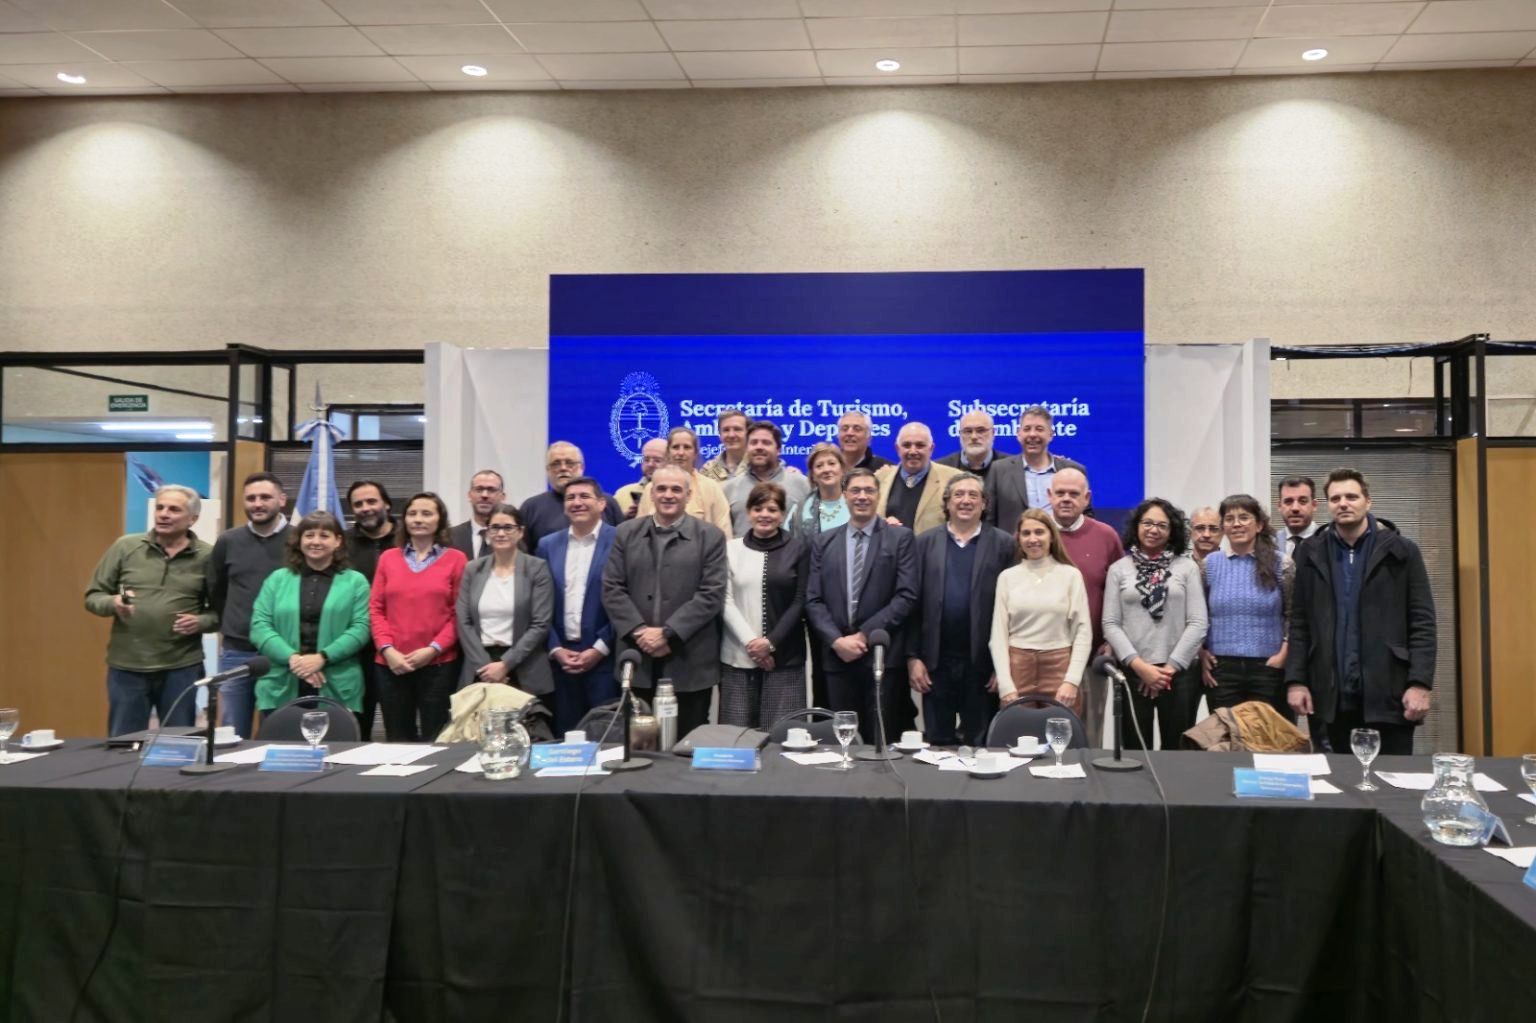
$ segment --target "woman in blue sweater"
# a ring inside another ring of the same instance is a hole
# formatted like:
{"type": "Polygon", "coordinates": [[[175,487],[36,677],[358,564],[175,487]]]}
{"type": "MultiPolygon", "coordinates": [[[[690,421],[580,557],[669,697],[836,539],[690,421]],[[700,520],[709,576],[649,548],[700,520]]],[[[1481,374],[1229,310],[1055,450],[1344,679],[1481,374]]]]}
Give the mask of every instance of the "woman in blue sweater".
{"type": "Polygon", "coordinates": [[[1215,550],[1202,561],[1209,621],[1206,648],[1202,655],[1207,704],[1211,710],[1251,700],[1267,702],[1286,718],[1291,719],[1283,680],[1294,564],[1277,550],[1266,511],[1253,496],[1238,493],[1223,500],[1218,510],[1228,548],[1215,550]]]}

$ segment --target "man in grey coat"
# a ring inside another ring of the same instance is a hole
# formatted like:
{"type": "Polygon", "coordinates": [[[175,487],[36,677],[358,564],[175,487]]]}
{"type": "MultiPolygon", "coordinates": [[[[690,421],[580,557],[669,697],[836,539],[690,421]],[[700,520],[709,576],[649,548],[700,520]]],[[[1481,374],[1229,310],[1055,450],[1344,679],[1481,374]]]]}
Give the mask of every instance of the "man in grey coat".
{"type": "Polygon", "coordinates": [[[721,626],[727,579],[726,538],[719,528],[685,514],[691,483],[690,475],[677,466],[665,465],[654,472],[649,490],[656,514],[627,522],[619,527],[603,573],[603,604],[617,637],[619,654],[635,648],[643,655],[633,685],[641,699],[652,700],[657,680],[670,679],[678,697],[678,733],[680,737],[707,721],[714,687],[719,683],[721,626]]]}

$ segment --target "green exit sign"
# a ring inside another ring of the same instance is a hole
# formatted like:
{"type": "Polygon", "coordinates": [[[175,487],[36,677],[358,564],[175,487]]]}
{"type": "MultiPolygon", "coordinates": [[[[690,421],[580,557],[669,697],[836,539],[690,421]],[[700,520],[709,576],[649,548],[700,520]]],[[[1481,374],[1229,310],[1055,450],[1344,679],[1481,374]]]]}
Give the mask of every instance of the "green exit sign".
{"type": "Polygon", "coordinates": [[[122,395],[109,395],[108,412],[149,412],[149,400],[147,394],[124,394],[122,395]]]}

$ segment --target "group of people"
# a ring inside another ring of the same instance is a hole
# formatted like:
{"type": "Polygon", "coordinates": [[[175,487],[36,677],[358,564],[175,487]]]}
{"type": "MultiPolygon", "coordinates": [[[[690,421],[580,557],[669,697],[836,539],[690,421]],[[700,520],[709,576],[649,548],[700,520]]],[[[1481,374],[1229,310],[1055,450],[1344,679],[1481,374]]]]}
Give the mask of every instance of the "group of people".
{"type": "Polygon", "coordinates": [[[496,471],[476,472],[467,490],[472,517],[454,526],[437,494],[416,493],[398,510],[381,482],[360,480],[347,491],[352,527],[321,511],[289,523],[282,483],[265,472],[244,480],[245,523],[207,544],[191,533],[199,511],[196,492],[169,485],[156,494],[153,529],[119,539],[101,560],[86,596],[88,610],[114,619],[107,661],[112,734],[146,728],[152,706],[168,724],[191,723],[192,708],[169,708],[201,670],[201,632],[221,632],[221,670],[263,654],[270,668],[259,680],[224,685],[221,720],[248,736],[255,716],[316,691],[347,704],[367,735],[379,706],[390,741],[432,740],[447,723],[452,692],[474,682],[511,684],[545,701],[560,733],[618,694],[615,659],[631,648],[641,655],[633,687],[647,701],[663,679],[675,687],[680,735],[708,721],[717,688],[721,723],[766,728],[806,704],[857,712],[866,742],[883,722],[886,739],[914,726],[919,703],[927,742],[980,744],[998,710],[1018,700],[1056,700],[1078,714],[1090,745],[1104,741],[1106,681],[1086,668],[1096,652],[1109,652],[1132,683],[1125,743],[1176,748],[1204,699],[1211,710],[1255,699],[1310,721],[1313,737],[1345,750],[1352,727],[1380,729],[1384,753],[1406,753],[1428,708],[1435,661],[1434,605],[1419,549],[1372,512],[1368,484],[1355,469],[1334,469],[1321,490],[1307,477],[1286,478],[1277,495],[1284,525],[1273,530],[1263,503],[1243,493],[1187,516],[1163,497],[1141,501],[1118,532],[1095,517],[1087,467],[1052,453],[1052,416],[1035,405],[1018,420],[1019,455],[1002,455],[988,413],[969,411],[957,424],[961,450],[936,461],[931,429],[911,421],[897,432],[894,463],[871,452],[869,418],[851,411],[838,423],[838,443],[813,446],[803,472],[783,461],[780,427],[733,410],[719,416],[720,454],[700,466],[698,436],[681,426],[644,445],[640,479],[608,495],[569,442],[547,448],[547,489],[513,506],[496,471]],[[1320,496],[1330,508],[1327,528],[1312,520],[1320,496]],[[876,653],[885,665],[882,687],[875,684],[876,653]]]}

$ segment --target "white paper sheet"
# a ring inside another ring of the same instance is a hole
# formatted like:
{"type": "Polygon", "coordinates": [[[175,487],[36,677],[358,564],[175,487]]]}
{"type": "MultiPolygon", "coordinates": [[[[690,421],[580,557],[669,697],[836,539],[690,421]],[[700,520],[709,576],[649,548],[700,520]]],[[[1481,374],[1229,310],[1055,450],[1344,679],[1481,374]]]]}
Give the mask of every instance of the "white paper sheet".
{"type": "Polygon", "coordinates": [[[405,777],[431,769],[431,765],[415,765],[383,764],[362,772],[360,772],[360,776],[372,776],[405,777]]]}
{"type": "Polygon", "coordinates": [[[1059,768],[1054,764],[1043,765],[1030,767],[1030,771],[1033,776],[1042,778],[1069,779],[1086,778],[1086,773],[1081,764],[1064,764],[1059,768]]]}
{"type": "Polygon", "coordinates": [[[1484,847],[1484,851],[1507,861],[1519,868],[1528,869],[1536,859],[1536,847],[1484,847]]]}
{"type": "Polygon", "coordinates": [[[947,760],[954,759],[957,755],[949,751],[941,750],[927,749],[912,755],[913,761],[934,765],[938,765],[947,760]]]}
{"type": "MultiPolygon", "coordinates": [[[[1434,779],[1433,773],[1405,772],[1378,772],[1376,776],[1397,788],[1410,790],[1427,791],[1432,787],[1434,779]]],[[[1505,786],[1484,774],[1479,772],[1474,775],[1474,787],[1478,792],[1500,792],[1507,791],[1505,786]]]]}
{"type": "Polygon", "coordinates": [[[1533,804],[1536,804],[1536,794],[1522,793],[1517,797],[1533,804]]]}
{"type": "Polygon", "coordinates": [[[479,755],[477,752],[467,760],[454,768],[456,772],[476,774],[482,774],[483,770],[479,761],[479,755]]]}
{"type": "Polygon", "coordinates": [[[841,752],[793,753],[787,752],[783,754],[784,758],[800,765],[811,766],[840,763],[842,759],[841,752]]]}
{"type": "Polygon", "coordinates": [[[448,747],[426,744],[406,744],[371,743],[330,755],[325,759],[331,764],[358,766],[374,766],[386,764],[408,764],[448,747]]]}
{"type": "Polygon", "coordinates": [[[1330,774],[1331,770],[1326,756],[1322,754],[1269,754],[1253,753],[1254,767],[1259,770],[1320,776],[1330,774]]]}
{"type": "MultiPolygon", "coordinates": [[[[968,772],[976,770],[976,759],[972,757],[952,756],[941,761],[938,765],[939,771],[951,771],[968,772]]],[[[996,769],[1006,773],[1026,765],[1027,761],[1022,759],[1006,757],[996,764],[996,769]]]]}
{"type": "Polygon", "coordinates": [[[0,757],[0,765],[6,765],[24,762],[29,760],[48,755],[47,752],[28,753],[12,752],[8,752],[2,757],[0,757]]]}
{"type": "Polygon", "coordinates": [[[578,777],[583,775],[596,776],[606,776],[611,773],[599,766],[594,765],[589,767],[573,766],[547,767],[536,772],[534,776],[538,778],[563,777],[578,777]]]}
{"type": "Polygon", "coordinates": [[[1310,790],[1313,795],[1332,794],[1341,794],[1342,790],[1328,782],[1319,778],[1314,777],[1310,779],[1310,790]]]}
{"type": "Polygon", "coordinates": [[[265,744],[257,746],[226,753],[215,755],[214,760],[217,763],[246,764],[254,764],[261,763],[265,758],[266,752],[278,744],[265,744]]]}
{"type": "Polygon", "coordinates": [[[613,761],[622,761],[624,752],[623,745],[618,745],[605,750],[600,750],[596,759],[596,763],[601,764],[607,763],[613,761]]]}

